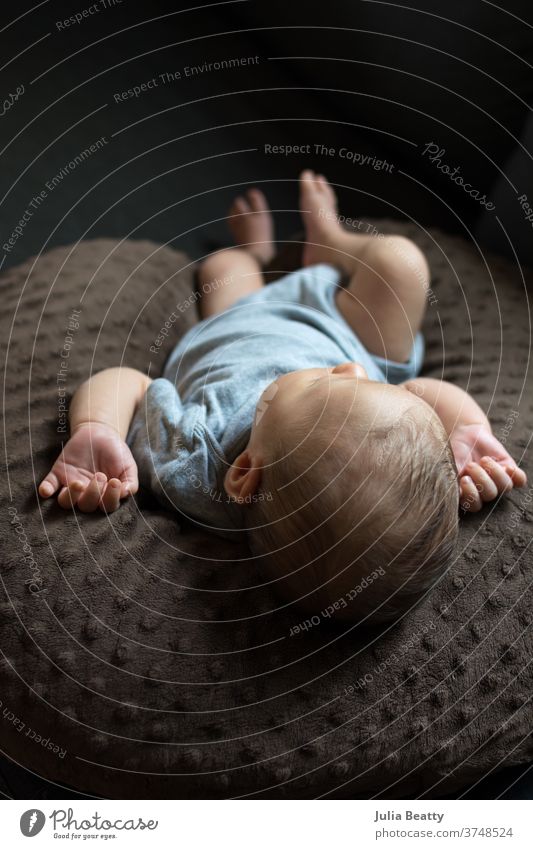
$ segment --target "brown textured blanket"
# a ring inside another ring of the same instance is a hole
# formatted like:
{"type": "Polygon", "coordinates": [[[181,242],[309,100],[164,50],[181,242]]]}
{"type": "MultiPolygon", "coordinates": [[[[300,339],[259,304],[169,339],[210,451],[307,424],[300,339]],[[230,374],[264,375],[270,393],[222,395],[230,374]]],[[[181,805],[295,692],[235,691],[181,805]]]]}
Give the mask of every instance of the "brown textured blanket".
{"type": "MultiPolygon", "coordinates": [[[[179,335],[197,319],[191,268],[183,254],[146,242],[99,240],[53,251],[2,275],[2,342],[5,347],[5,414],[1,524],[2,550],[0,602],[0,746],[10,757],[49,779],[97,795],[116,797],[189,797],[442,796],[501,766],[533,759],[531,694],[533,689],[532,582],[533,467],[529,487],[463,522],[457,559],[449,573],[418,609],[383,634],[321,623],[294,632],[302,617],[289,607],[279,611],[260,573],[243,548],[194,531],[141,495],[110,516],[65,514],[51,501],[37,503],[36,485],[60,448],[69,396],[94,369],[123,363],[157,375],[179,335]]],[[[493,256],[483,256],[460,239],[393,225],[422,244],[434,272],[425,330],[428,347],[424,373],[450,379],[469,389],[490,414],[495,431],[528,472],[527,452],[533,424],[529,302],[521,270],[493,256]]],[[[287,270],[298,260],[285,257],[280,267],[287,270]]]]}

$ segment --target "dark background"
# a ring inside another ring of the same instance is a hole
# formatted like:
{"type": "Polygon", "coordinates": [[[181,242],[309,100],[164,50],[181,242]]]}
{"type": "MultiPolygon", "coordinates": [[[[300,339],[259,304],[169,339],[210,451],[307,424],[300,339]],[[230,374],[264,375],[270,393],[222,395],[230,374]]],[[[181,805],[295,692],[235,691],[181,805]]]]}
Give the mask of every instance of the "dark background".
{"type": "MultiPolygon", "coordinates": [[[[1,244],[5,243],[34,196],[77,155],[103,135],[107,143],[68,174],[33,213],[12,250],[0,252],[4,269],[53,246],[99,236],[150,238],[185,250],[195,259],[228,239],[223,217],[233,196],[251,182],[265,189],[276,212],[280,240],[287,239],[298,227],[296,175],[305,166],[324,172],[337,187],[341,211],[348,215],[399,218],[457,233],[523,263],[533,264],[532,222],[526,222],[517,197],[526,194],[533,205],[533,133],[530,108],[533,100],[533,10],[527,0],[512,0],[502,9],[482,0],[453,4],[431,0],[412,0],[408,8],[389,2],[282,3],[247,0],[206,5],[185,11],[172,2],[109,2],[80,23],[60,29],[56,23],[90,6],[90,2],[27,4],[2,10],[2,101],[23,84],[25,93],[0,117],[1,244]],[[491,213],[436,168],[422,152],[429,142],[443,149],[442,160],[497,206],[491,213]],[[337,155],[342,147],[392,163],[391,173],[353,164],[337,155]],[[255,63],[186,76],[185,67],[244,57],[258,57],[255,63]],[[311,144],[312,154],[282,156],[265,153],[265,144],[311,144]],[[137,96],[116,103],[118,94],[155,78],[159,84],[137,96]],[[314,144],[336,149],[332,156],[314,154],[314,144]],[[163,83],[158,75],[178,73],[182,77],[163,83]]],[[[0,791],[9,798],[66,798],[68,791],[42,782],[6,760],[0,766],[0,791]]],[[[533,785],[528,768],[515,768],[490,777],[470,791],[471,798],[531,798],[533,785]]]]}
{"type": "Polygon", "coordinates": [[[2,31],[2,97],[25,85],[25,93],[0,120],[2,163],[0,177],[2,233],[9,235],[33,197],[70,160],[103,135],[108,143],[70,174],[47,196],[4,261],[6,267],[54,245],[99,235],[154,239],[184,248],[195,258],[228,238],[223,218],[231,198],[251,181],[264,187],[278,212],[279,234],[285,239],[298,227],[296,177],[305,165],[324,172],[338,187],[342,211],[350,215],[410,218],[423,226],[434,225],[480,240],[482,245],[532,263],[532,223],[525,222],[517,198],[525,193],[533,200],[532,131],[528,121],[533,94],[533,13],[527,0],[513,0],[502,10],[484,0],[470,0],[461,4],[416,0],[407,9],[388,2],[287,3],[234,0],[184,12],[172,2],[120,2],[60,31],[56,23],[91,4],[47,1],[2,31]],[[304,144],[354,150],[392,163],[392,173],[354,164],[336,155],[268,155],[264,144],[304,144]],[[490,213],[435,167],[422,152],[430,141],[446,152],[441,159],[497,207],[490,213]],[[259,57],[256,64],[185,76],[185,67],[241,57],[259,57]],[[137,97],[115,103],[115,95],[155,78],[159,84],[137,97]],[[178,71],[182,79],[162,84],[158,75],[178,71]]]}

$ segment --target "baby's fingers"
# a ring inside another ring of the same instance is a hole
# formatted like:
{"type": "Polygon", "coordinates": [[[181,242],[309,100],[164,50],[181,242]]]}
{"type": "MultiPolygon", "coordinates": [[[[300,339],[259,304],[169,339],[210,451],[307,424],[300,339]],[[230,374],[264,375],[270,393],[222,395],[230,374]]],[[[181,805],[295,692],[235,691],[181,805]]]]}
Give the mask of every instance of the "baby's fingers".
{"type": "Polygon", "coordinates": [[[98,507],[106,486],[107,478],[103,473],[96,473],[78,500],[78,507],[83,512],[94,512],[98,507]]]}
{"type": "Polygon", "coordinates": [[[110,513],[116,510],[120,506],[121,486],[122,486],[120,480],[113,478],[108,482],[104,493],[101,500],[100,507],[105,512],[110,513]]]}
{"type": "Polygon", "coordinates": [[[39,486],[38,490],[39,494],[42,498],[49,498],[58,490],[60,486],[60,482],[56,475],[51,471],[42,481],[39,486]]]}
{"type": "Polygon", "coordinates": [[[507,492],[513,489],[513,480],[506,470],[496,462],[493,458],[487,456],[480,459],[480,466],[484,469],[494,482],[499,493],[507,492]]]}
{"type": "Polygon", "coordinates": [[[121,484],[121,500],[131,495],[135,495],[139,488],[138,477],[136,468],[129,470],[126,475],[121,484]]]}
{"type": "Polygon", "coordinates": [[[496,484],[492,479],[484,468],[477,463],[470,463],[467,467],[468,474],[470,475],[483,502],[487,502],[495,499],[498,494],[498,489],[496,484]]]}
{"type": "Polygon", "coordinates": [[[506,471],[513,483],[515,487],[519,488],[524,486],[527,481],[527,477],[525,473],[515,465],[506,465],[506,471]]]}
{"type": "Polygon", "coordinates": [[[86,488],[86,484],[81,481],[74,481],[67,486],[63,487],[58,497],[58,503],[60,507],[66,510],[75,507],[80,497],[86,488]]]}
{"type": "Polygon", "coordinates": [[[482,506],[482,502],[480,494],[472,478],[467,475],[463,475],[460,480],[460,505],[463,510],[471,512],[477,512],[481,510],[482,506]]]}

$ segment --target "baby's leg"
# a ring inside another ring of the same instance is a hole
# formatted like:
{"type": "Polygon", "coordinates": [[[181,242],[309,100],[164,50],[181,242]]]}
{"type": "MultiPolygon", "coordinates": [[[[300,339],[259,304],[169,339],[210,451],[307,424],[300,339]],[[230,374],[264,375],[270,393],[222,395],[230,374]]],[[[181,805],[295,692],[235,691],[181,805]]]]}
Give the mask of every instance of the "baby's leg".
{"type": "Polygon", "coordinates": [[[426,306],[426,294],[429,283],[429,272],[424,256],[410,240],[400,236],[389,236],[382,239],[371,238],[371,242],[355,257],[354,268],[347,288],[340,291],[337,296],[337,306],[367,349],[372,353],[397,362],[403,362],[408,359],[417,333],[420,329],[426,306]]]}
{"type": "Polygon", "coordinates": [[[201,295],[200,310],[203,318],[217,314],[231,307],[237,300],[258,290],[264,285],[264,281],[260,263],[267,263],[274,253],[272,217],[265,196],[257,189],[251,189],[243,196],[237,197],[231,207],[228,217],[228,225],[236,243],[241,247],[218,251],[209,256],[199,267],[199,282],[201,295]]]}
{"type": "Polygon", "coordinates": [[[218,251],[210,255],[199,267],[199,289],[201,293],[200,310],[202,318],[206,318],[222,312],[232,306],[237,300],[258,290],[264,285],[263,275],[259,264],[256,258],[246,250],[236,248],[218,251]]]}
{"type": "Polygon", "coordinates": [[[420,328],[426,305],[426,295],[429,284],[429,270],[423,254],[413,242],[401,236],[381,237],[364,232],[351,233],[342,228],[336,218],[335,194],[324,177],[317,177],[310,172],[304,172],[301,185],[301,204],[309,246],[304,253],[304,263],[328,262],[341,268],[350,278],[347,288],[339,290],[336,301],[340,311],[369,352],[399,362],[405,361],[409,356],[415,336],[420,328]]]}

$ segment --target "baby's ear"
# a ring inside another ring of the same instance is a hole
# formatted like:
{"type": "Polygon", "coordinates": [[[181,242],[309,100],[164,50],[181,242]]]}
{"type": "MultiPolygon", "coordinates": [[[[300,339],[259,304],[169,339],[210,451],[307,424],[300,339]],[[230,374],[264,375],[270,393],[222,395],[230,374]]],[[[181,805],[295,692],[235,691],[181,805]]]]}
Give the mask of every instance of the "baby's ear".
{"type": "Polygon", "coordinates": [[[261,464],[247,448],[237,457],[232,465],[227,471],[224,482],[225,491],[232,499],[239,503],[250,503],[260,484],[261,478],[261,464]]]}

